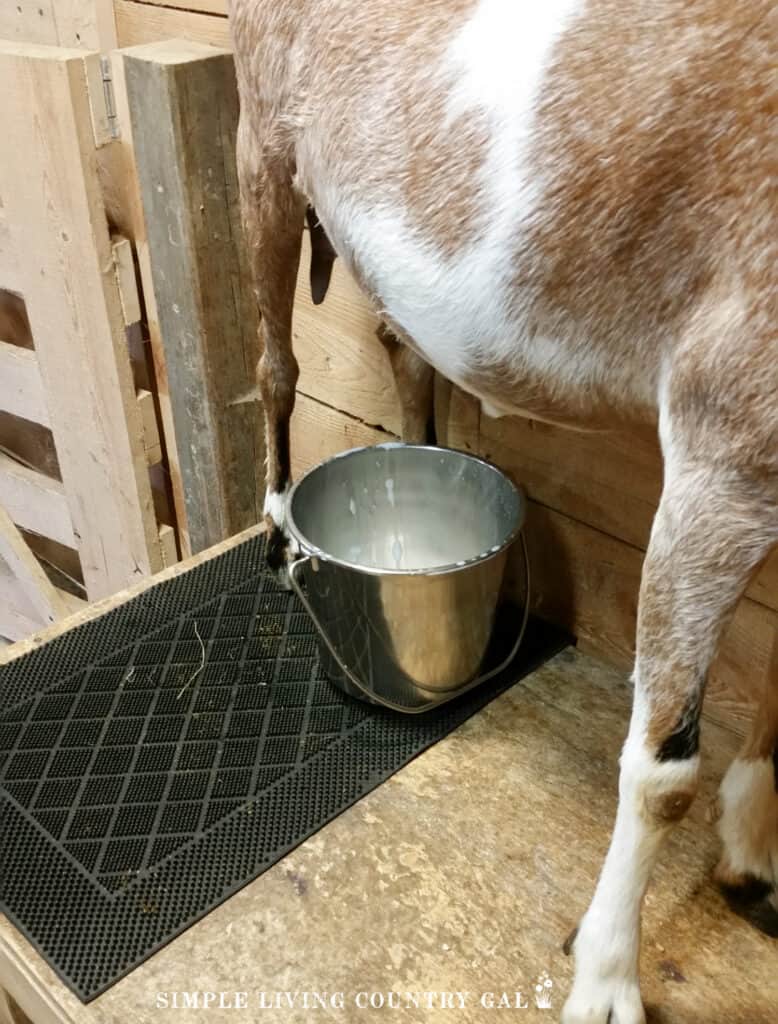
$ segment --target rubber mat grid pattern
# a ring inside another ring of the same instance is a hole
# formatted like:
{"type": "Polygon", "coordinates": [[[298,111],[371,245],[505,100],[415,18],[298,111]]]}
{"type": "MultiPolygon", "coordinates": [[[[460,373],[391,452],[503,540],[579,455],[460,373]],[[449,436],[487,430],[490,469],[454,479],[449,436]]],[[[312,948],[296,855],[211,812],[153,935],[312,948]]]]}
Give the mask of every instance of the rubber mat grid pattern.
{"type": "Polygon", "coordinates": [[[432,713],[405,717],[353,700],[327,682],[320,670],[313,628],[294,596],[279,589],[264,564],[262,538],[255,538],[147,592],[0,668],[0,895],[3,910],[83,1002],[95,996],[461,722],[567,641],[560,633],[534,622],[518,664],[505,676],[432,713]]]}

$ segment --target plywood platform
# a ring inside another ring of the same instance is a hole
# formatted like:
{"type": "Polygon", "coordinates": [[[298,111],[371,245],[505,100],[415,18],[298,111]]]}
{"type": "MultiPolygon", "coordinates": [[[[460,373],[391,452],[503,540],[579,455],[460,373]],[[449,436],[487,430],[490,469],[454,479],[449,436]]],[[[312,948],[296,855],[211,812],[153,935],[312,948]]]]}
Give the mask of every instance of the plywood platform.
{"type": "MultiPolygon", "coordinates": [[[[90,1005],[83,1008],[6,921],[0,927],[0,980],[38,1009],[33,1021],[155,1024],[165,1017],[156,995],[191,992],[248,992],[250,1010],[176,1010],[177,1022],[218,1021],[400,1020],[414,1024],[430,1021],[556,1020],[573,968],[559,947],[587,903],[607,844],[616,798],[616,764],[628,717],[629,693],[620,674],[587,656],[565,652],[438,744],[90,1005]],[[354,1000],[362,993],[468,993],[464,1009],[358,1010],[354,1000]],[[553,1013],[532,1009],[497,1012],[481,1006],[481,994],[523,991],[525,1000],[538,975],[545,971],[553,981],[553,1013]],[[343,993],[344,1010],[259,1010],[259,992],[343,993]]],[[[723,727],[707,722],[704,732],[706,754],[702,797],[670,842],[647,901],[642,962],[644,990],[654,1024],[771,1024],[778,1008],[778,946],[731,915],[707,878],[718,853],[715,835],[705,821],[706,805],[738,741],[723,727]]]]}

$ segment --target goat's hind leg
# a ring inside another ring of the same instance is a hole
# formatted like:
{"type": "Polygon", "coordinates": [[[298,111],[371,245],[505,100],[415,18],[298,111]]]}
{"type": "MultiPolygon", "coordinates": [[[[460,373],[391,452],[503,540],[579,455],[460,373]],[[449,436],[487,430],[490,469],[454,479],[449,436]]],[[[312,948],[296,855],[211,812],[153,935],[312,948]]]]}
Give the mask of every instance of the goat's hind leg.
{"type": "Polygon", "coordinates": [[[402,440],[409,444],[435,444],[434,408],[434,369],[410,346],[401,340],[383,320],[375,333],[386,350],[389,357],[401,410],[402,421],[401,426],[402,440]]]}
{"type": "MultiPolygon", "coordinates": [[[[289,424],[294,405],[298,368],[292,349],[292,314],[306,205],[306,201],[293,187],[293,162],[276,154],[269,154],[262,146],[242,115],[239,129],[237,150],[242,212],[251,268],[252,280],[260,315],[260,358],[257,370],[258,385],[264,407],[267,468],[264,513],[269,533],[267,562],[276,570],[284,567],[289,542],[284,532],[286,497],[291,478],[289,424]]],[[[267,137],[272,138],[272,130],[268,129],[267,137]]]]}
{"type": "Polygon", "coordinates": [[[721,785],[718,804],[720,813],[718,827],[724,851],[714,874],[733,910],[767,934],[778,938],[778,635],[776,635],[770,683],[757,710],[751,731],[742,749],[729,768],[721,785]]]}
{"type": "Polygon", "coordinates": [[[764,494],[762,480],[730,469],[725,458],[717,462],[692,457],[687,447],[675,439],[669,458],[666,449],[666,480],[645,563],[640,597],[634,703],[629,734],[621,758],[619,808],[611,844],[594,896],[575,938],[576,972],[574,987],[563,1013],[563,1024],[644,1024],[638,973],[641,905],[664,839],[689,808],[696,794],[699,770],[699,719],[705,680],[722,632],[750,577],[777,538],[776,505],[764,494]]]}

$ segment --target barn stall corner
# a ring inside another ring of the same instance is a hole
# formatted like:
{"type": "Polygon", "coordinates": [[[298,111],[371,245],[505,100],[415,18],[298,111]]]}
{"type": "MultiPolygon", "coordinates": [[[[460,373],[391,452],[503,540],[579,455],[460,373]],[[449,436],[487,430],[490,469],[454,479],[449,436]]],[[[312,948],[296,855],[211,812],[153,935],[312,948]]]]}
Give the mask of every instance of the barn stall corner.
{"type": "MultiPolygon", "coordinates": [[[[235,152],[239,106],[225,0],[21,0],[0,10],[0,82],[5,110],[0,168],[0,638],[5,832],[0,844],[5,918],[0,918],[0,1021],[12,1023],[152,1021],[172,1009],[184,1020],[231,1018],[306,1021],[324,1007],[338,1021],[403,1011],[424,1022],[458,1014],[462,1020],[487,1021],[495,1007],[532,1017],[538,980],[559,1013],[573,970],[560,947],[582,914],[598,873],[615,808],[615,767],[628,722],[641,568],[662,486],[662,453],[650,433],[579,433],[527,418],[488,418],[477,400],[436,375],[434,409],[438,444],[497,466],[525,491],[531,625],[517,668],[462,696],[430,723],[378,711],[334,690],[320,669],[316,631],[302,604],[267,571],[264,530],[265,440],[257,382],[258,319],[242,231],[235,152]],[[33,879],[56,879],[37,904],[24,892],[29,864],[33,879]],[[74,942],[60,936],[60,920],[72,922],[74,942]]],[[[778,554],[772,553],[739,603],[710,675],[702,733],[710,752],[699,798],[649,896],[644,943],[644,995],[678,1024],[695,1021],[703,999],[725,1019],[766,1024],[778,1002],[770,942],[731,915],[706,875],[718,851],[710,811],[717,781],[778,674],[778,554]],[[752,964],[750,982],[733,965],[752,964]]],[[[377,337],[378,317],[338,260],[325,302],[314,305],[309,279],[311,247],[306,229],[295,300],[293,342],[300,369],[290,440],[294,479],[350,448],[391,444],[401,436],[401,414],[388,353],[377,337]]],[[[518,544],[508,557],[505,594],[514,619],[526,603],[525,564],[518,544]]],[[[398,618],[413,597],[398,589],[398,618]]]]}

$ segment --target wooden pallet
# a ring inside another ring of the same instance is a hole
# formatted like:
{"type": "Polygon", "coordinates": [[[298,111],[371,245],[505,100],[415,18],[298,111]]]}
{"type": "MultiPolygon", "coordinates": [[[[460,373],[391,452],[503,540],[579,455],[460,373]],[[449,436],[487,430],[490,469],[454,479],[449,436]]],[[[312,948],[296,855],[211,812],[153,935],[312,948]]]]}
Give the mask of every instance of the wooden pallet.
{"type": "Polygon", "coordinates": [[[162,449],[151,392],[135,385],[130,348],[134,327],[142,317],[136,289],[133,252],[129,240],[110,234],[99,177],[99,150],[115,145],[105,102],[99,55],[0,40],[0,86],[4,99],[4,151],[0,169],[0,307],[5,313],[0,322],[0,633],[14,640],[70,612],[78,603],[110,595],[144,574],[156,572],[177,555],[172,526],[158,526],[148,465],[161,462],[162,449]],[[59,569],[53,583],[41,565],[59,569]]]}

